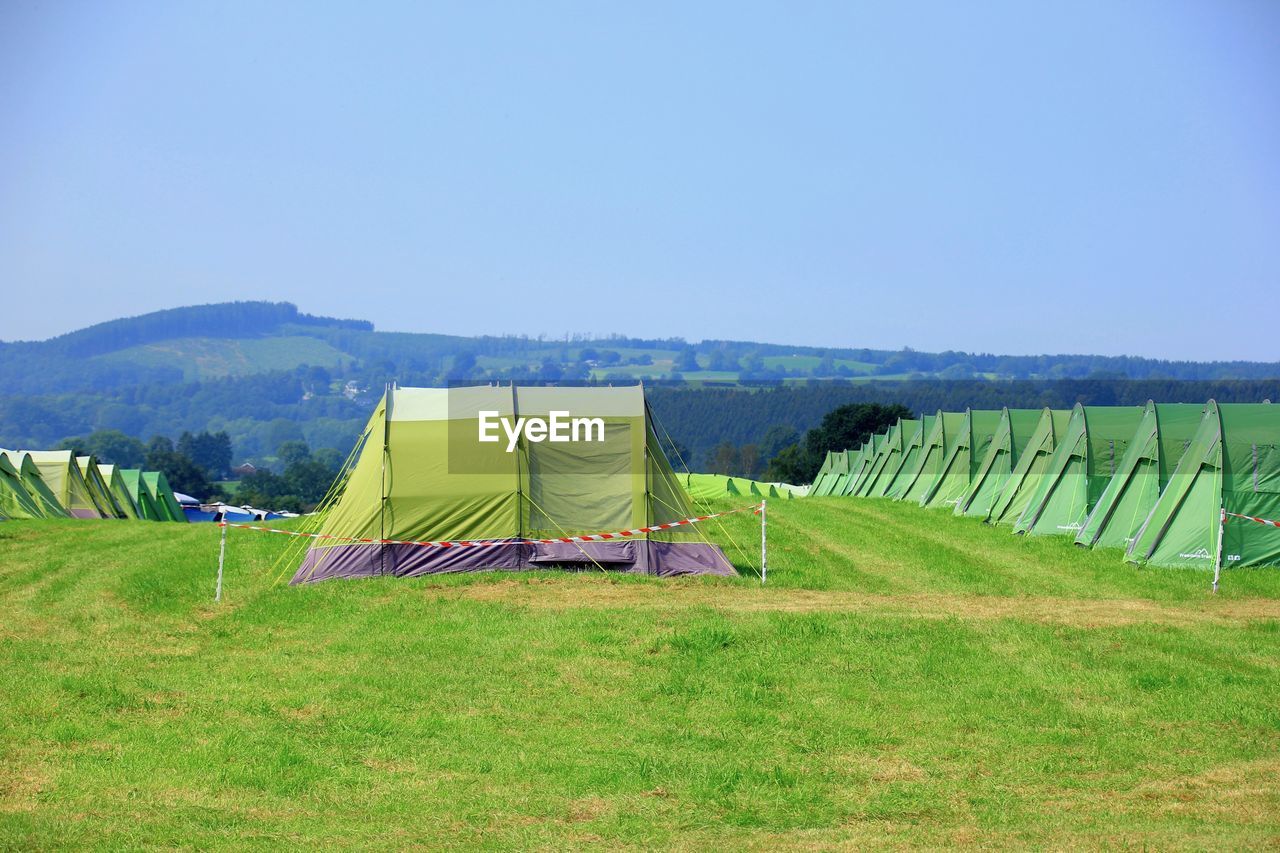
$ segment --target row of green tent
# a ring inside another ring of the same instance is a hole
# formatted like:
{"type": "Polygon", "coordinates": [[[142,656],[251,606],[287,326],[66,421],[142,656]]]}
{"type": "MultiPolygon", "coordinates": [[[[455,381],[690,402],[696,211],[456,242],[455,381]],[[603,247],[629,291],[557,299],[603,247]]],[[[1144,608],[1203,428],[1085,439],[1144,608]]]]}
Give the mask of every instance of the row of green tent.
{"type": "Polygon", "coordinates": [[[748,479],[715,474],[685,473],[678,476],[687,493],[695,500],[710,500],[724,497],[741,496],[788,500],[805,496],[807,489],[789,484],[757,481],[748,479]]]}
{"type": "Polygon", "coordinates": [[[885,497],[941,508],[1031,535],[1068,535],[1084,547],[1124,547],[1127,562],[1173,567],[1280,566],[1280,528],[1249,519],[1280,520],[1280,407],[1269,404],[1219,404],[1212,400],[1205,404],[1157,404],[1129,407],[1076,406],[1070,410],[1003,409],[996,411],[940,412],[917,419],[903,419],[856,450],[829,453],[808,494],[815,496],[885,497]]]}
{"type": "Polygon", "coordinates": [[[143,471],[98,463],[93,456],[77,456],[71,450],[48,451],[24,451],[0,450],[0,520],[44,518],[124,518],[163,521],[186,522],[186,516],[162,472],[143,471]]]}

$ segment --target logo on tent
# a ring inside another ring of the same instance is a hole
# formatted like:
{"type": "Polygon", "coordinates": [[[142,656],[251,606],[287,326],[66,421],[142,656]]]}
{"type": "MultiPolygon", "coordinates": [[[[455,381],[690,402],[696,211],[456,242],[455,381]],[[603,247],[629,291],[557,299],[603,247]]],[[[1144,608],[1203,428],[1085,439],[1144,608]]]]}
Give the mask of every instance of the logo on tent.
{"type": "Polygon", "coordinates": [[[1204,559],[1208,560],[1213,558],[1207,549],[1201,548],[1191,553],[1182,553],[1178,555],[1180,558],[1187,559],[1204,559]]]}

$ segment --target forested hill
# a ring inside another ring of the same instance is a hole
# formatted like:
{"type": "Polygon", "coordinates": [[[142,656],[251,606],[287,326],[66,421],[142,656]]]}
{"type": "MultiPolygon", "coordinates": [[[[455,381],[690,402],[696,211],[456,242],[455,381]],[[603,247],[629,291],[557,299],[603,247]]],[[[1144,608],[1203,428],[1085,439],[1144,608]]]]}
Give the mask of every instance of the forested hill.
{"type": "Polygon", "coordinates": [[[978,353],[793,346],[741,341],[676,339],[480,337],[379,332],[368,321],[311,316],[286,303],[238,302],[180,308],[100,324],[43,341],[0,343],[0,446],[49,446],[65,438],[109,428],[142,438],[208,429],[230,433],[237,458],[269,462],[282,442],[303,439],[315,448],[347,449],[367,416],[371,402],[387,382],[431,386],[461,380],[615,383],[666,380],[696,387],[654,390],[654,408],[697,466],[706,466],[716,445],[761,443],[772,427],[804,431],[833,406],[848,402],[901,402],[914,411],[1002,405],[1068,405],[1075,400],[1141,402],[1144,394],[1166,400],[1251,399],[1276,395],[1280,364],[1245,362],[1200,363],[1083,355],[1005,356],[978,353]]]}

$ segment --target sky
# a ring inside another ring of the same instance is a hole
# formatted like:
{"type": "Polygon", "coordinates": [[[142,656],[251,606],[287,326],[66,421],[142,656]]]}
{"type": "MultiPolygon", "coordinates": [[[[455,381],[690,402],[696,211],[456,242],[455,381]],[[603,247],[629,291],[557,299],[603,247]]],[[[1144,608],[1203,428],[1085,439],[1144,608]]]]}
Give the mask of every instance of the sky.
{"type": "Polygon", "coordinates": [[[593,334],[750,340],[820,346],[991,352],[1131,354],[1163,358],[1280,360],[1275,308],[1280,270],[1280,4],[1271,0],[1134,0],[1130,2],[536,3],[37,2],[9,0],[0,5],[0,250],[0,340],[39,339],[101,321],[181,305],[244,299],[290,300],[309,313],[367,319],[383,330],[469,334],[593,334]]]}

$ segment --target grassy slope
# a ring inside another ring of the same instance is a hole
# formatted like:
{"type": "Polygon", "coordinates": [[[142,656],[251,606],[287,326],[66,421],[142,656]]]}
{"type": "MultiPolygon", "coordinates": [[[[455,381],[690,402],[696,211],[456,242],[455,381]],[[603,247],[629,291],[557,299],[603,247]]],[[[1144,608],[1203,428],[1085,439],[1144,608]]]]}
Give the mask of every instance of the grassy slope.
{"type": "MultiPolygon", "coordinates": [[[[1059,540],[1026,540],[946,515],[895,504],[822,499],[771,504],[771,581],[679,581],[549,574],[324,583],[294,590],[272,582],[284,537],[233,532],[224,604],[210,602],[217,530],[131,523],[42,522],[0,524],[0,847],[67,844],[241,846],[285,843],[566,846],[579,844],[792,847],[850,843],[1217,846],[1261,845],[1280,841],[1280,571],[1231,572],[1216,599],[1203,573],[1136,571],[1110,553],[1084,553],[1059,540]]],[[[755,555],[758,531],[751,516],[736,516],[725,531],[755,555]]]]}
{"type": "Polygon", "coordinates": [[[314,366],[335,367],[352,360],[351,356],[316,338],[294,335],[240,339],[204,338],[184,338],[129,348],[97,357],[102,360],[134,363],[146,366],[181,366],[188,381],[233,375],[239,376],[279,369],[290,370],[302,364],[314,366]]]}

